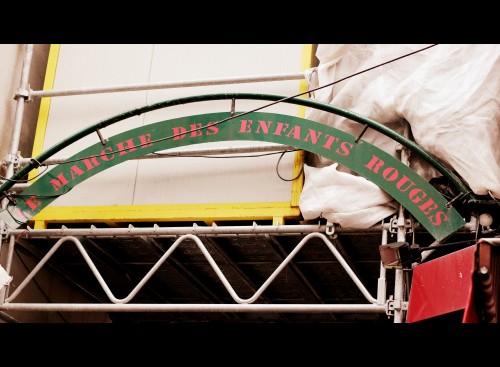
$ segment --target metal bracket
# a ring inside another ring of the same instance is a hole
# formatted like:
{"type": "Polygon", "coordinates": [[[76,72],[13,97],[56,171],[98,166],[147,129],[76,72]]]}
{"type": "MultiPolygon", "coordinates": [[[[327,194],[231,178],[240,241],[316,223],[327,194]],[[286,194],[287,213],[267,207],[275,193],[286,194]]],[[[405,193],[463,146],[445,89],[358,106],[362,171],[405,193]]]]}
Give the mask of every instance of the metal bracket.
{"type": "Polygon", "coordinates": [[[28,103],[32,101],[31,96],[31,89],[27,88],[29,89],[18,88],[17,92],[14,97],[14,100],[18,100],[21,98],[22,98],[28,103]]]}
{"type": "Polygon", "coordinates": [[[466,193],[461,192],[455,197],[453,199],[446,203],[446,208],[451,208],[454,203],[455,202],[465,197],[466,195],[466,193]]]}
{"type": "Polygon", "coordinates": [[[20,160],[18,156],[17,155],[9,154],[4,158],[4,165],[8,165],[13,164],[14,168],[17,168],[19,165],[20,160]]]}
{"type": "Polygon", "coordinates": [[[361,138],[364,134],[368,128],[368,125],[364,125],[363,129],[362,130],[358,136],[356,137],[355,142],[356,143],[358,143],[361,138]]]}
{"type": "Polygon", "coordinates": [[[387,301],[386,304],[386,313],[389,317],[394,315],[394,311],[407,311],[408,309],[408,303],[409,302],[405,301],[394,300],[393,295],[391,295],[387,301]]]}
{"type": "Polygon", "coordinates": [[[102,145],[105,145],[108,140],[104,138],[103,137],[100,131],[100,129],[96,129],[96,132],[100,140],[102,145]]]}
{"type": "MultiPolygon", "coordinates": [[[[399,222],[397,217],[392,217],[389,224],[389,229],[390,233],[397,233],[400,226],[398,222],[399,222]]],[[[413,219],[409,218],[405,220],[404,226],[405,228],[405,232],[408,233],[413,233],[413,228],[414,226],[413,219]]]]}
{"type": "Polygon", "coordinates": [[[231,102],[231,106],[230,115],[232,118],[235,114],[235,98],[232,98],[231,102]]]}
{"type": "Polygon", "coordinates": [[[325,233],[329,236],[335,238],[338,236],[335,233],[335,224],[331,222],[327,221],[326,226],[326,228],[325,233]]]}
{"type": "Polygon", "coordinates": [[[0,230],[1,242],[3,242],[7,240],[8,234],[7,228],[3,220],[0,226],[0,230]]]}

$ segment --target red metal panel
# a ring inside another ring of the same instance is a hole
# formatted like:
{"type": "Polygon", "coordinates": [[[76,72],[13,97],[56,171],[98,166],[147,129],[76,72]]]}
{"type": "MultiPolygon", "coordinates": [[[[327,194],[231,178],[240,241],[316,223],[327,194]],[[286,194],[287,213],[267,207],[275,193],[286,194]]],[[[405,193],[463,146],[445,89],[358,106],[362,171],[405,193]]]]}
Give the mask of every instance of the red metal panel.
{"type": "Polygon", "coordinates": [[[415,322],[460,310],[467,310],[468,318],[464,318],[464,322],[474,322],[474,317],[471,316],[471,311],[470,306],[472,298],[473,284],[473,273],[475,264],[474,260],[477,244],[416,266],[413,270],[412,282],[409,300],[406,322],[410,323],[415,322]]]}

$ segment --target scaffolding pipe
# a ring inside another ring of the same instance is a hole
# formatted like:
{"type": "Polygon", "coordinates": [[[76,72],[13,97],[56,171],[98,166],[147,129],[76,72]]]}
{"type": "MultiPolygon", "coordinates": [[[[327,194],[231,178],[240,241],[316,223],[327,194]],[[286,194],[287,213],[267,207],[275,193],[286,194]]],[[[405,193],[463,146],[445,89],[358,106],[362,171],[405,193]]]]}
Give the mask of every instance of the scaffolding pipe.
{"type": "Polygon", "coordinates": [[[29,90],[29,98],[35,98],[92,94],[116,92],[123,92],[147,90],[205,86],[236,84],[259,82],[284,81],[291,80],[298,80],[305,79],[305,72],[293,73],[267,75],[258,75],[242,77],[234,77],[185,81],[144,83],[124,85],[120,85],[105,87],[84,87],[76,89],[56,90],[39,90],[37,91],[29,90]]]}
{"type": "MultiPolygon", "coordinates": [[[[377,289],[377,304],[385,304],[387,296],[387,287],[386,282],[387,284],[386,273],[387,272],[383,264],[380,260],[380,265],[378,282],[377,289]]],[[[388,241],[388,231],[385,227],[382,231],[382,236],[381,245],[387,245],[388,241]]]]}
{"type": "Polygon", "coordinates": [[[51,304],[37,303],[5,303],[0,305],[0,311],[50,311],[73,312],[246,312],[261,312],[265,313],[274,312],[289,312],[294,313],[298,312],[321,313],[386,313],[385,306],[370,304],[271,304],[104,304],[72,303],[51,304]]]}
{"type": "MultiPolygon", "coordinates": [[[[66,236],[107,237],[121,237],[140,236],[163,237],[174,237],[186,234],[201,235],[225,236],[264,235],[299,235],[317,232],[324,233],[330,228],[325,225],[314,224],[294,225],[266,225],[240,226],[199,226],[195,224],[193,226],[179,227],[160,227],[156,225],[150,228],[128,226],[127,228],[99,228],[92,226],[89,228],[68,228],[64,226],[57,229],[33,229],[29,227],[25,229],[7,229],[7,235],[23,238],[58,238],[66,236]]],[[[389,226],[388,223],[383,225],[375,225],[369,228],[364,229],[354,228],[335,228],[335,233],[340,234],[351,234],[376,233],[389,226]]]]}
{"type": "MultiPolygon", "coordinates": [[[[289,152],[297,150],[295,147],[286,145],[264,145],[260,146],[246,146],[240,147],[218,148],[196,149],[181,151],[166,151],[162,153],[152,153],[132,159],[134,160],[153,159],[164,158],[187,157],[208,156],[222,154],[262,153],[267,152],[289,152]]],[[[59,158],[51,158],[44,161],[43,166],[47,166],[61,164],[65,163],[70,158],[66,157],[61,157],[59,158]]],[[[24,190],[30,186],[30,183],[17,183],[12,186],[12,191],[19,191],[24,190]]],[[[21,167],[31,162],[32,158],[21,158],[19,161],[19,166],[21,167]]],[[[4,182],[1,179],[0,182],[4,182]]]]}
{"type": "MultiPolygon", "coordinates": [[[[403,269],[395,269],[394,301],[394,323],[404,323],[404,312],[403,307],[404,301],[404,286],[405,288],[403,273],[403,269]]],[[[398,242],[405,242],[406,238],[405,222],[404,213],[404,208],[401,204],[400,206],[398,218],[397,239],[398,242]]]]}
{"type": "MultiPolygon", "coordinates": [[[[394,323],[403,323],[405,320],[405,314],[404,305],[406,300],[404,292],[406,285],[404,282],[404,274],[402,269],[396,269],[395,272],[394,301],[394,323]]],[[[400,203],[399,208],[399,212],[397,220],[397,242],[406,242],[406,220],[404,214],[405,208],[400,203]]],[[[409,167],[409,155],[404,147],[401,147],[401,162],[409,167]]],[[[406,138],[409,133],[409,125],[406,123],[404,134],[406,138]]]]}
{"type": "MultiPolygon", "coordinates": [[[[33,52],[33,45],[31,44],[26,45],[26,50],[23,63],[20,85],[15,97],[17,101],[12,138],[10,153],[15,156],[18,152],[24,111],[24,106],[28,98],[29,76],[33,52]]],[[[8,172],[7,177],[10,177],[13,171],[13,164],[11,163],[7,167],[8,172]]]]}
{"type": "MultiPolygon", "coordinates": [[[[139,160],[146,159],[168,158],[181,157],[194,157],[204,155],[231,154],[250,153],[293,151],[298,149],[292,146],[276,144],[271,145],[251,146],[220,148],[196,149],[177,151],[167,151],[156,153],[151,153],[133,159],[139,160]]],[[[50,158],[44,161],[42,165],[53,165],[65,163],[70,157],[60,157],[58,158],[50,158]]],[[[30,163],[33,158],[22,158],[19,160],[20,166],[30,163]]]]}
{"type": "MultiPolygon", "coordinates": [[[[33,52],[33,45],[31,44],[26,45],[19,88],[15,96],[17,102],[14,121],[11,146],[9,152],[9,158],[5,161],[6,167],[5,178],[11,178],[14,174],[14,159],[17,155],[19,147],[24,110],[24,105],[28,98],[29,76],[33,52]]],[[[5,231],[5,222],[0,219],[0,235],[5,231]]],[[[1,202],[1,207],[6,208],[9,202],[8,198],[4,198],[1,202]]],[[[0,240],[0,254],[2,247],[2,240],[0,240]]]]}
{"type": "MultiPolygon", "coordinates": [[[[30,227],[23,229],[18,228],[16,229],[6,228],[6,236],[18,236],[26,238],[57,238],[67,236],[106,237],[121,237],[138,236],[161,237],[174,237],[188,233],[197,235],[234,237],[239,236],[252,235],[298,235],[316,232],[327,233],[325,232],[331,228],[321,224],[277,225],[259,225],[255,224],[251,226],[240,225],[238,226],[198,226],[195,222],[193,226],[179,227],[161,227],[156,224],[149,228],[143,227],[134,227],[130,225],[126,228],[98,228],[92,225],[88,228],[69,228],[63,225],[59,228],[43,229],[34,229],[30,227]]],[[[341,227],[335,228],[335,233],[345,235],[371,233],[377,233],[384,229],[390,229],[390,223],[375,225],[368,228],[357,228],[341,227]]],[[[456,232],[462,231],[468,234],[468,223],[456,232]]],[[[417,228],[413,228],[415,233],[417,228]]],[[[424,228],[421,232],[425,233],[424,228]]]]}

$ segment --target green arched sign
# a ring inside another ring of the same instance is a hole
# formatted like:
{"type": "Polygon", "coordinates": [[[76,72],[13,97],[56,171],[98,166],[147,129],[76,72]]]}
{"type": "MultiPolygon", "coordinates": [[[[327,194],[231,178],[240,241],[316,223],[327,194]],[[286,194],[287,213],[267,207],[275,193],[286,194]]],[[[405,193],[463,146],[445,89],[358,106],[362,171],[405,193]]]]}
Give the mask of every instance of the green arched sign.
{"type": "Polygon", "coordinates": [[[261,112],[252,112],[234,116],[227,112],[220,112],[182,117],[158,122],[126,131],[109,138],[104,145],[100,142],[86,148],[68,159],[69,163],[62,163],[50,170],[19,195],[15,205],[11,202],[0,214],[0,219],[13,229],[26,222],[58,197],[85,180],[115,165],[150,153],[192,144],[238,140],[264,141],[288,145],[318,154],[346,166],[377,185],[400,203],[438,240],[444,239],[464,225],[464,220],[454,208],[446,205],[448,201],[430,184],[397,159],[375,146],[342,131],[314,121],[287,115],[261,112]]]}

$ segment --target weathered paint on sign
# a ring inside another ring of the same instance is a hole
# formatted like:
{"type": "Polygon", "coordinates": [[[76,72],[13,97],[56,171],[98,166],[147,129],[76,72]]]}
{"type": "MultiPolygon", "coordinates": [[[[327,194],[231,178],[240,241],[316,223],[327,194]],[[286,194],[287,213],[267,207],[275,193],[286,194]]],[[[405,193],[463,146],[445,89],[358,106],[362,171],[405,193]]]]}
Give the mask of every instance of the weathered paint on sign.
{"type": "Polygon", "coordinates": [[[397,159],[373,145],[332,127],[309,120],[287,115],[259,112],[248,113],[231,119],[228,112],[221,112],[182,117],[150,124],[121,133],[109,138],[104,147],[100,142],[90,146],[69,158],[67,163],[62,163],[50,170],[19,195],[16,205],[10,205],[0,213],[0,217],[11,227],[15,228],[24,223],[53,201],[81,182],[106,169],[128,160],[155,152],[187,145],[211,142],[239,140],[265,141],[283,144],[316,153],[346,166],[377,185],[405,207],[438,241],[445,238],[464,225],[464,220],[454,208],[446,206],[447,200],[430,184],[397,159]]]}

